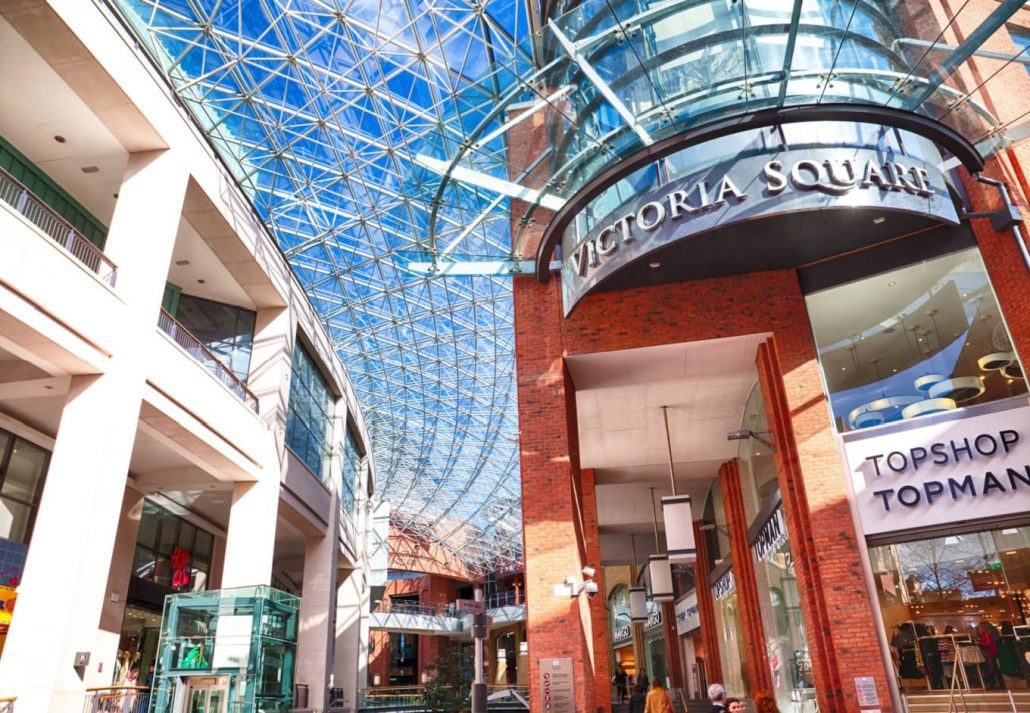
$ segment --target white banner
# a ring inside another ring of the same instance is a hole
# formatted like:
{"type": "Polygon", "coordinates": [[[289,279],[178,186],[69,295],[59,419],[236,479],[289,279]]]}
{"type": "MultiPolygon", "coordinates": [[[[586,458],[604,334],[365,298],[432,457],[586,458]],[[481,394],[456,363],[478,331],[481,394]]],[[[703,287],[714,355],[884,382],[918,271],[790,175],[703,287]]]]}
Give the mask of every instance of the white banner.
{"type": "Polygon", "coordinates": [[[933,423],[925,426],[866,438],[847,438],[844,444],[864,531],[868,535],[977,519],[1030,512],[1030,407],[1019,408],[933,423]]]}

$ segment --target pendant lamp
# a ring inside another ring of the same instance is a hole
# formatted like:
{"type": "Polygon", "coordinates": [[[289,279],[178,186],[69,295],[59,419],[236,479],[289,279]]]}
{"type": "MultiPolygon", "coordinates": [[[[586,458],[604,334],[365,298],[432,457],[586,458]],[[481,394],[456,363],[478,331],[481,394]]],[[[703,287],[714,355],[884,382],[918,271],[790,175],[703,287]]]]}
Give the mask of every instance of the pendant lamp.
{"type": "Polygon", "coordinates": [[[661,497],[668,562],[689,563],[695,561],[697,552],[694,537],[691,496],[677,494],[670,434],[667,413],[667,406],[662,406],[667,446],[668,464],[672,496],[661,497]]]}

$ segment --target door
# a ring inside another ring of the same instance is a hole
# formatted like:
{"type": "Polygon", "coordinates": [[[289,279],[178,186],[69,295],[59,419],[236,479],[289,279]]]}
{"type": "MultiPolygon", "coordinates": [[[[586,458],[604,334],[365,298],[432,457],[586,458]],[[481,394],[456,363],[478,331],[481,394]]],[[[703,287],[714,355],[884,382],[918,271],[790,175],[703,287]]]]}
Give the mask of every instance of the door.
{"type": "Polygon", "coordinates": [[[183,706],[181,713],[227,713],[228,691],[229,680],[227,676],[219,677],[194,677],[189,680],[183,706]]]}

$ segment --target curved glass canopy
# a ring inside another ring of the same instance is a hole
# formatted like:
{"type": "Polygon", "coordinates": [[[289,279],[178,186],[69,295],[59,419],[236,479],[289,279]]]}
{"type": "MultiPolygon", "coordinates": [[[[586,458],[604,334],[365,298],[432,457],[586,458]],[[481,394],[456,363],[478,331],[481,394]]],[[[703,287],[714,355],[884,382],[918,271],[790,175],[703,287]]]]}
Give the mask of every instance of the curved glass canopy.
{"type": "Polygon", "coordinates": [[[923,4],[867,0],[426,0],[106,0],[117,8],[267,222],[319,312],[354,382],[370,425],[381,493],[393,505],[392,525],[404,534],[440,543],[476,574],[522,561],[510,274],[533,269],[523,235],[536,220],[543,221],[600,172],[676,131],[766,108],[844,102],[903,109],[949,124],[986,153],[1030,136],[1027,106],[995,116],[980,92],[1024,76],[1029,46],[1006,29],[1023,0],[998,0],[986,16],[966,2],[953,11],[943,6],[930,23],[913,15],[923,4]],[[551,140],[537,147],[512,140],[527,120],[547,127],[551,140]]]}

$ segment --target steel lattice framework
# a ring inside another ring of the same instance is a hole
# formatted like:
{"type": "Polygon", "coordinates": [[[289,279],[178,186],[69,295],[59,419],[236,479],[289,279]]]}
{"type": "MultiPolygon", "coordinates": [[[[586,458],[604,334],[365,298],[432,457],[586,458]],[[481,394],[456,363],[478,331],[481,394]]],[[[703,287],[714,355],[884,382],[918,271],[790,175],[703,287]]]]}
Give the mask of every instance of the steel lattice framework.
{"type": "MultiPolygon", "coordinates": [[[[522,548],[510,279],[494,276],[455,276],[435,280],[406,268],[411,256],[425,254],[430,205],[441,177],[414,162],[416,154],[443,159],[455,155],[510,83],[516,67],[531,63],[518,41],[527,33],[524,4],[511,0],[486,4],[461,0],[420,3],[334,0],[110,0],[226,164],[281,247],[317,309],[352,380],[370,428],[380,494],[393,508],[391,527],[443,546],[476,575],[521,564],[522,548]]],[[[460,242],[463,256],[511,254],[506,202],[452,190],[439,207],[437,221],[450,227],[436,238],[460,242]]]]}

